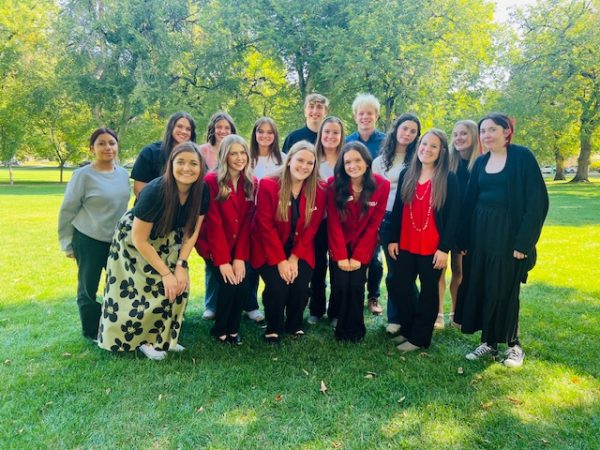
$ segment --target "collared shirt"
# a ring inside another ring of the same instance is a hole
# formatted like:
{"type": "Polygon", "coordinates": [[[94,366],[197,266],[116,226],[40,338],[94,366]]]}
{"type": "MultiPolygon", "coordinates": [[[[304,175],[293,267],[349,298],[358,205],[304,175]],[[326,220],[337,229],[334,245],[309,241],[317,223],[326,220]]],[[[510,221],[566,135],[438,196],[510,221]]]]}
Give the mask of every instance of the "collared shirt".
{"type": "Polygon", "coordinates": [[[357,131],[346,137],[346,143],[358,141],[366,145],[373,159],[374,159],[379,155],[380,149],[384,141],[386,136],[382,131],[375,130],[369,137],[367,141],[364,141],[361,137],[358,131],[357,131]]]}

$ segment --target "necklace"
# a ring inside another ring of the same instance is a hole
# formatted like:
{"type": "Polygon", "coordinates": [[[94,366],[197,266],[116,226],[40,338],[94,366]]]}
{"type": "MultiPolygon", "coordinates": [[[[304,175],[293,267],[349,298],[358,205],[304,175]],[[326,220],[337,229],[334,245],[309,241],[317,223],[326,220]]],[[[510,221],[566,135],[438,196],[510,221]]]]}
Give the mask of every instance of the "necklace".
{"type": "Polygon", "coordinates": [[[425,191],[420,198],[415,191],[415,198],[422,202],[429,191],[429,198],[427,211],[424,223],[422,227],[418,227],[415,222],[413,212],[413,204],[414,200],[409,203],[409,214],[412,225],[415,231],[420,232],[425,231],[428,227],[430,221],[432,208],[432,196],[430,190],[431,183],[430,182],[425,191]]]}

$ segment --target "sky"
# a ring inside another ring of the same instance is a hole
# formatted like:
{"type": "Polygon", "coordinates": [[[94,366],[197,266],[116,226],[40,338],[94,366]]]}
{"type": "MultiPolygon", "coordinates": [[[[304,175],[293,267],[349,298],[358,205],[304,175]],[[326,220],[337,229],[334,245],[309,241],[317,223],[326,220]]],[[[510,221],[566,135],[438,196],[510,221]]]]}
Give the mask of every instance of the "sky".
{"type": "Polygon", "coordinates": [[[494,3],[496,3],[495,14],[495,18],[497,22],[506,22],[509,18],[509,14],[510,10],[517,6],[523,6],[535,3],[535,0],[494,0],[494,3]]]}

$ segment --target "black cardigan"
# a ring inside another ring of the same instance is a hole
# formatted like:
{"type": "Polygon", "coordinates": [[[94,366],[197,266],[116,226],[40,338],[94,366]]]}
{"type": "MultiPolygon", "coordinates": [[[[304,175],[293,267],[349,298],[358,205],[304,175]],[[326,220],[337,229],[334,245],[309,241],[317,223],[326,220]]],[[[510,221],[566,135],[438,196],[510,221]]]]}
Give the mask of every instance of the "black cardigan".
{"type": "MultiPolygon", "coordinates": [[[[511,228],[510,232],[514,239],[514,249],[527,255],[527,271],[534,267],[536,260],[536,251],[535,246],[540,236],[542,227],[548,211],[549,203],[547,190],[538,164],[533,154],[528,148],[510,143],[507,149],[507,157],[505,169],[509,178],[507,211],[510,217],[511,228]]],[[[479,185],[478,180],[490,157],[490,152],[477,158],[471,174],[464,200],[462,223],[461,223],[458,243],[461,250],[468,250],[470,246],[471,227],[472,217],[479,195],[479,185]]],[[[523,281],[527,280],[525,273],[523,281]]]]}
{"type": "MultiPolygon", "coordinates": [[[[457,227],[459,218],[460,196],[459,187],[456,174],[449,171],[447,181],[447,188],[446,199],[441,209],[435,211],[435,221],[440,238],[438,249],[446,253],[450,250],[455,247],[455,240],[457,227]]],[[[398,243],[400,240],[401,229],[404,204],[401,197],[402,185],[407,171],[403,170],[400,175],[391,217],[391,222],[383,239],[385,244],[394,243],[398,243]]]]}

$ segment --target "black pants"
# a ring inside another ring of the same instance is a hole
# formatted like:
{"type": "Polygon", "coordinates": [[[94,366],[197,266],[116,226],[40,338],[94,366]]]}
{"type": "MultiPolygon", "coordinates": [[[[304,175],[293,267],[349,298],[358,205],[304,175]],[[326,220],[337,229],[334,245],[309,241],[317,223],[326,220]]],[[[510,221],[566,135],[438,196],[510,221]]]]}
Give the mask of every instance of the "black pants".
{"type": "MultiPolygon", "coordinates": [[[[234,335],[238,333],[240,327],[243,305],[249,295],[248,280],[247,276],[237,285],[230,284],[225,281],[218,267],[214,266],[210,261],[205,261],[206,266],[218,284],[215,317],[215,321],[213,326],[210,331],[212,336],[219,337],[226,335],[234,335]]],[[[248,268],[246,268],[246,273],[248,272],[248,268]]]]}
{"type": "Polygon", "coordinates": [[[388,285],[393,291],[393,295],[398,301],[398,314],[401,327],[400,334],[407,338],[409,342],[420,347],[428,347],[431,343],[434,325],[438,313],[439,295],[438,284],[442,271],[433,268],[433,255],[416,255],[400,249],[395,265],[394,273],[397,278],[388,285]],[[415,282],[418,275],[420,282],[420,291],[417,299],[414,294],[415,282]]]}
{"type": "Polygon", "coordinates": [[[364,265],[354,271],[347,272],[340,270],[337,264],[332,262],[330,269],[332,273],[332,295],[336,300],[337,305],[338,321],[335,331],[335,335],[337,339],[342,340],[358,341],[364,337],[366,333],[366,328],[364,324],[364,293],[367,276],[367,271],[369,266],[364,265]]]}
{"type": "Polygon", "coordinates": [[[307,301],[309,293],[309,284],[314,270],[303,260],[299,260],[298,265],[298,275],[294,282],[288,285],[280,276],[278,271],[277,266],[264,265],[259,271],[265,285],[263,293],[263,301],[267,325],[265,334],[271,334],[276,333],[280,335],[285,331],[289,333],[294,333],[302,329],[303,314],[307,301]]]}
{"type": "MultiPolygon", "coordinates": [[[[328,250],[327,219],[323,219],[315,236],[315,268],[311,279],[310,288],[310,295],[309,310],[311,316],[321,317],[325,315],[327,302],[326,295],[326,279],[328,264],[328,250]]],[[[334,312],[336,309],[334,296],[331,294],[329,300],[329,306],[327,309],[327,313],[330,318],[336,317],[334,312]]],[[[329,271],[331,284],[332,273],[331,269],[329,271]]]]}
{"type": "Polygon", "coordinates": [[[74,254],[78,267],[77,303],[82,327],[82,332],[85,337],[96,339],[98,334],[98,330],[101,311],[101,305],[96,299],[100,279],[102,271],[106,266],[110,245],[110,243],[99,241],[88,236],[74,229],[72,244],[74,254]]]}

